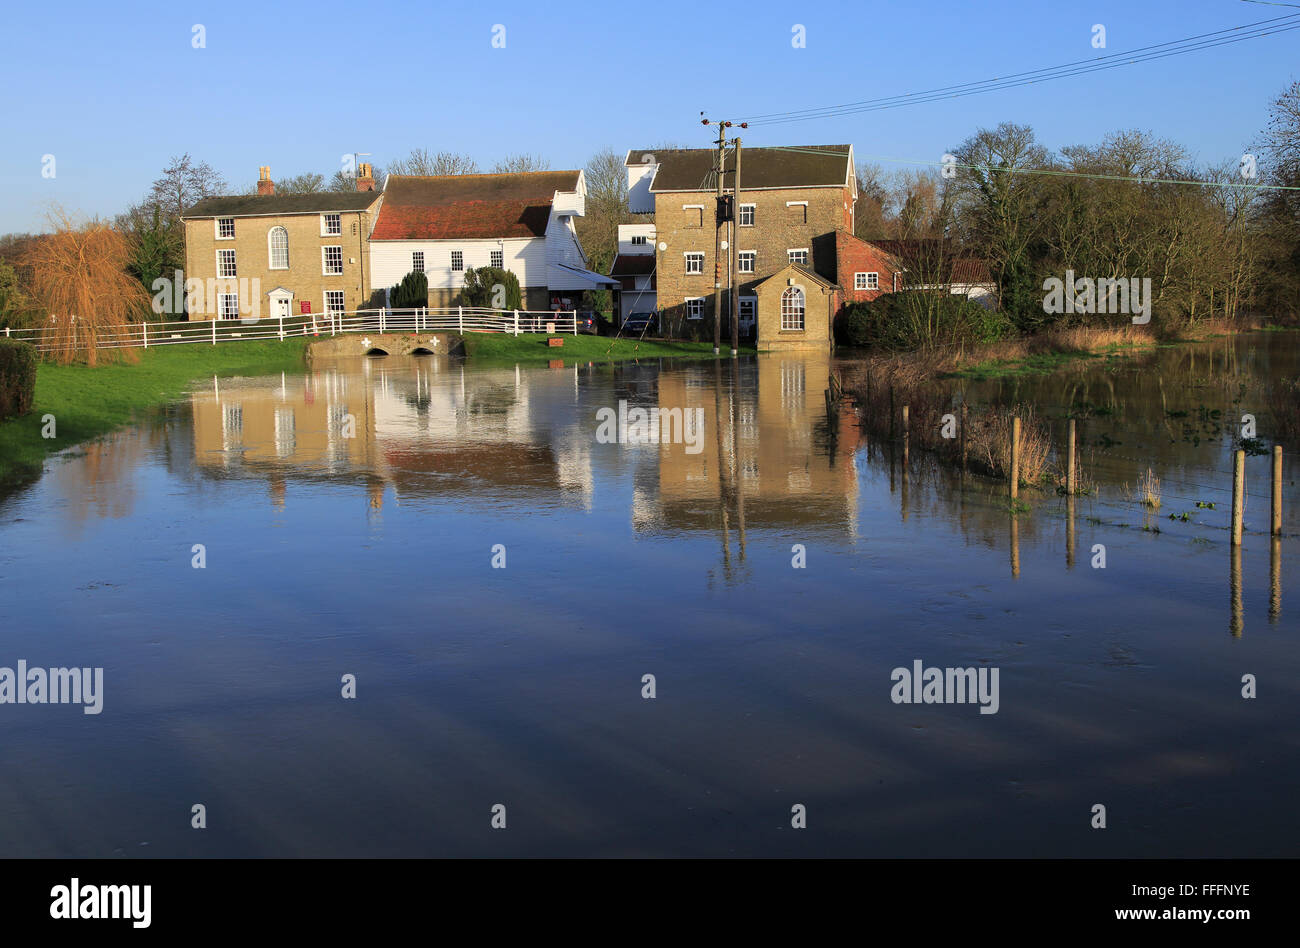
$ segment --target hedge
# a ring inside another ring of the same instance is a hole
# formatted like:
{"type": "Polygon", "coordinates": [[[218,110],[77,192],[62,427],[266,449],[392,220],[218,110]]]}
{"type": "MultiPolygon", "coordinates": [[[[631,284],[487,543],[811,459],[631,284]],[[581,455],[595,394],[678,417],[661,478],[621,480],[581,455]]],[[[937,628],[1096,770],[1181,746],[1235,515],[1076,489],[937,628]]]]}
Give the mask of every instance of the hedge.
{"type": "Polygon", "coordinates": [[[36,350],[29,344],[8,339],[0,338],[0,419],[18,416],[30,411],[33,401],[36,378],[36,350]]]}

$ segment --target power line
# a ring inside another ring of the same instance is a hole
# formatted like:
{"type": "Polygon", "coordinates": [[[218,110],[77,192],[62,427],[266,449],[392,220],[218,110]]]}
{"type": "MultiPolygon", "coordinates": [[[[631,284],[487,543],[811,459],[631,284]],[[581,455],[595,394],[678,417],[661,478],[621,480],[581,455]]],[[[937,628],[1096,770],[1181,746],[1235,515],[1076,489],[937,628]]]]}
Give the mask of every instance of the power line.
{"type": "MultiPolygon", "coordinates": [[[[1057,169],[1042,169],[1026,168],[1000,169],[987,165],[975,165],[952,162],[938,162],[922,159],[907,159],[865,154],[858,157],[874,160],[916,165],[928,165],[986,171],[991,170],[1006,170],[1019,174],[1033,174],[1102,180],[1125,181],[1148,184],[1183,184],[1207,187],[1238,187],[1265,190],[1300,190],[1300,186],[1237,183],[1229,181],[1221,182],[1190,179],[1173,179],[1068,171],[1057,169]]],[[[770,150],[778,150],[838,157],[843,158],[845,153],[789,146],[764,146],[770,150]]]]}
{"type": "Polygon", "coordinates": [[[1300,14],[1292,14],[1131,50],[986,80],[974,81],[922,91],[824,107],[762,114],[746,120],[750,125],[772,125],[892,109],[914,104],[957,98],[1116,68],[1206,49],[1229,45],[1264,36],[1300,29],[1300,14]]]}

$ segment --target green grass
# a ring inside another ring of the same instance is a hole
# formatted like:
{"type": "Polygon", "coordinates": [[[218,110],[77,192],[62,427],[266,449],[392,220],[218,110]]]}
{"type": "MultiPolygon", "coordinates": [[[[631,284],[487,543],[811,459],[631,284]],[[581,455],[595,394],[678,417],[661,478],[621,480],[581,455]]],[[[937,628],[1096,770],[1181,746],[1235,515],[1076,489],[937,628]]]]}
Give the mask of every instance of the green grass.
{"type": "Polygon", "coordinates": [[[1098,354],[1082,352],[1050,352],[1037,354],[1017,359],[990,359],[945,375],[942,377],[984,380],[1021,376],[1050,374],[1068,363],[1080,360],[1098,358],[1098,354]]]}
{"type": "MultiPolygon", "coordinates": [[[[464,335],[465,355],[473,364],[498,363],[545,364],[551,360],[563,360],[566,365],[587,362],[607,362],[643,358],[692,358],[713,357],[712,342],[668,341],[602,337],[584,334],[554,336],[563,339],[562,347],[551,348],[547,344],[548,334],[522,334],[518,336],[496,333],[473,333],[464,335]]],[[[723,341],[722,354],[729,358],[730,351],[729,342],[723,341]]]]}
{"type": "Polygon", "coordinates": [[[152,348],[141,353],[140,362],[103,365],[93,368],[82,365],[60,366],[42,362],[38,367],[32,412],[0,423],[0,486],[25,481],[39,474],[46,455],[97,437],[139,418],[143,412],[182,396],[195,380],[208,376],[253,375],[301,369],[306,346],[304,339],[266,342],[252,341],[213,346],[194,344],[152,348]],[[54,415],[57,438],[42,438],[43,416],[54,415]]]}

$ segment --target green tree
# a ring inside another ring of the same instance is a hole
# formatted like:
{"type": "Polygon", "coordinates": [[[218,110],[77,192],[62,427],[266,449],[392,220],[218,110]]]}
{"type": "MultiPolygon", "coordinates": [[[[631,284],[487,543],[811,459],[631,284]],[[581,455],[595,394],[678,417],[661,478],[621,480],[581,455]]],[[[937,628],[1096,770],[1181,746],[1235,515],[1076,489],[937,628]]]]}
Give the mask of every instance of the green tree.
{"type": "Polygon", "coordinates": [[[517,278],[511,271],[490,267],[482,267],[477,269],[468,269],[465,273],[465,289],[461,295],[465,306],[508,310],[523,309],[522,292],[517,278]]]}
{"type": "Polygon", "coordinates": [[[428,306],[428,285],[426,273],[412,270],[399,283],[392,288],[390,295],[390,306],[396,310],[420,308],[428,306]]]}

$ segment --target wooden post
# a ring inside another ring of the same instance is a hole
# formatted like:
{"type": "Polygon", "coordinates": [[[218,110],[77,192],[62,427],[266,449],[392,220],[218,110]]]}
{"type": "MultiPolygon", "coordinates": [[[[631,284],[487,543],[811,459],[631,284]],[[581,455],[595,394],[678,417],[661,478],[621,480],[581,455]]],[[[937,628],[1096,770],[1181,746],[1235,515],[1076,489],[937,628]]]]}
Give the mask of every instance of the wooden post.
{"type": "Polygon", "coordinates": [[[739,334],[739,294],[740,290],[739,261],[739,239],[740,190],[742,141],[737,136],[734,140],[735,154],[735,172],[733,184],[733,218],[730,230],[732,241],[729,256],[729,263],[731,306],[731,348],[733,357],[738,356],[739,334]]]}
{"type": "Polygon", "coordinates": [[[968,407],[963,395],[963,401],[961,407],[961,419],[960,442],[961,460],[962,472],[965,473],[967,465],[967,433],[968,407]]]}
{"type": "Polygon", "coordinates": [[[1019,464],[1020,433],[1021,423],[1020,417],[1013,417],[1010,451],[1010,473],[1009,482],[1010,498],[1014,501],[1018,496],[1019,464]]]}
{"type": "Polygon", "coordinates": [[[902,408],[902,429],[905,439],[908,435],[910,430],[909,413],[909,406],[905,404],[902,408]]]}
{"type": "Polygon", "coordinates": [[[1230,547],[1230,633],[1235,638],[1240,637],[1244,627],[1244,615],[1242,591],[1242,551],[1240,546],[1235,544],[1230,547]]]}
{"type": "Polygon", "coordinates": [[[1072,418],[1068,421],[1067,474],[1067,495],[1073,497],[1077,491],[1076,448],[1076,421],[1072,418]]]}
{"type": "Polygon", "coordinates": [[[1272,484],[1272,525],[1271,532],[1274,537],[1281,536],[1282,530],[1282,469],[1283,449],[1281,445],[1275,445],[1273,449],[1272,484]]]}
{"type": "Polygon", "coordinates": [[[895,407],[894,388],[891,382],[889,393],[889,436],[892,442],[895,436],[895,407]]]}
{"type": "Polygon", "coordinates": [[[1244,450],[1237,450],[1234,454],[1232,508],[1231,531],[1232,529],[1231,545],[1236,547],[1241,545],[1244,498],[1244,450]]]}
{"type": "Polygon", "coordinates": [[[143,342],[143,346],[147,351],[148,345],[148,335],[147,322],[142,323],[143,342]]]}
{"type": "Polygon", "coordinates": [[[463,334],[464,330],[463,323],[463,307],[458,304],[458,322],[459,332],[463,334]]]}
{"type": "Polygon", "coordinates": [[[283,316],[278,316],[278,337],[282,342],[285,336],[284,332],[283,316]]]}
{"type": "Polygon", "coordinates": [[[576,316],[576,310],[571,313],[573,321],[573,334],[575,337],[578,333],[577,321],[576,316]]]}
{"type": "Polygon", "coordinates": [[[1269,614],[1270,622],[1276,623],[1280,617],[1281,609],[1281,543],[1280,538],[1275,536],[1271,539],[1270,562],[1270,601],[1269,614]]]}
{"type": "Polygon", "coordinates": [[[519,312],[516,308],[513,312],[514,323],[513,334],[516,338],[519,333],[519,312]]]}
{"type": "Polygon", "coordinates": [[[212,345],[216,345],[217,338],[216,327],[217,320],[215,317],[212,321],[212,345]]]}

